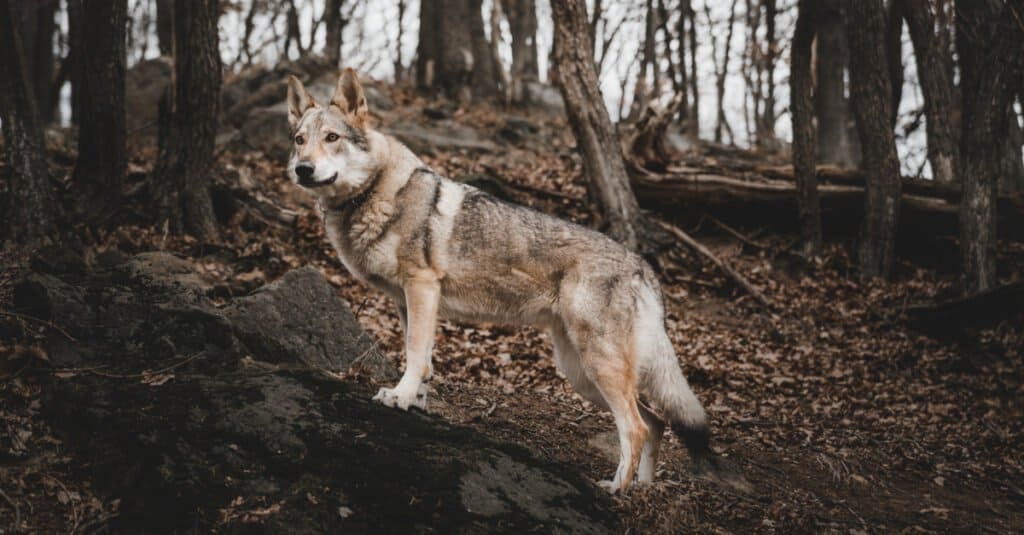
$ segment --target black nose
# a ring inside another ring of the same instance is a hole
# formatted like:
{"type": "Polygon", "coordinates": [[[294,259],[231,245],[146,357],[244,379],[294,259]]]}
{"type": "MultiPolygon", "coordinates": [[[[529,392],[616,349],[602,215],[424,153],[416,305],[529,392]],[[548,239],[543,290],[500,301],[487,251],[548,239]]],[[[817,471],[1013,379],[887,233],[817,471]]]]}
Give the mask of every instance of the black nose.
{"type": "Polygon", "coordinates": [[[295,168],[295,172],[300,180],[307,180],[311,178],[315,169],[310,163],[302,162],[297,164],[295,168]]]}

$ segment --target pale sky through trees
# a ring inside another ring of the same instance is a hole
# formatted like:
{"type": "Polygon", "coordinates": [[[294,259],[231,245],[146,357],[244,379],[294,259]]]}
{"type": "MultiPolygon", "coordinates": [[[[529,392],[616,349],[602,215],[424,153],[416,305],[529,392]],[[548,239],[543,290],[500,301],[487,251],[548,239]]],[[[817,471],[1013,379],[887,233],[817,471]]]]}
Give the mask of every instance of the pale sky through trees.
{"type": "MultiPolygon", "coordinates": [[[[392,81],[399,28],[397,0],[347,0],[342,9],[351,20],[343,32],[342,63],[376,79],[392,81]]],[[[637,51],[642,46],[646,0],[604,0],[604,17],[611,27],[622,24],[610,49],[601,74],[602,93],[613,120],[620,117],[620,103],[631,103],[636,74],[637,51]],[[624,99],[622,80],[628,77],[624,99]]],[[[930,175],[926,155],[925,127],[923,123],[907,137],[902,126],[922,104],[911,43],[904,27],[903,48],[905,78],[899,121],[896,128],[897,146],[904,175],[930,175]]],[[[711,139],[716,108],[714,85],[715,63],[711,57],[710,31],[725,36],[730,2],[710,2],[713,27],[711,31],[701,2],[696,1],[698,31],[698,58],[702,137],[711,139]]],[[[747,89],[739,72],[746,39],[743,11],[744,3],[738,2],[725,95],[725,113],[741,147],[748,147],[743,104],[747,89]]],[[[777,38],[782,49],[776,65],[776,132],[781,139],[789,141],[791,136],[788,109],[789,46],[795,22],[795,1],[781,0],[777,17],[777,38]]],[[[256,14],[250,46],[259,60],[271,65],[280,58],[286,20],[283,14],[274,21],[266,9],[256,14]]],[[[249,0],[241,0],[241,9],[228,9],[220,19],[221,52],[225,67],[230,68],[241,46],[242,28],[249,0]]],[[[419,22],[419,0],[408,0],[402,24],[402,57],[404,66],[410,65],[416,53],[419,22]]],[[[537,0],[539,68],[542,79],[546,79],[552,36],[549,0],[537,0]]],[[[158,56],[155,23],[148,28],[132,27],[134,45],[129,49],[129,64],[158,56]],[[144,40],[148,45],[144,51],[139,46],[144,40]]],[[[301,30],[305,39],[323,10],[324,0],[297,0],[301,30]]],[[[511,60],[510,35],[507,22],[503,21],[500,48],[506,69],[511,60]]],[[[325,28],[321,23],[314,34],[312,51],[323,50],[325,28]]],[[[148,9],[149,0],[129,0],[129,15],[148,9]]],[[[491,6],[491,0],[484,0],[482,8],[486,22],[491,6]]],[[[667,87],[662,96],[665,101],[672,95],[667,87]]],[[[288,56],[293,59],[298,55],[293,46],[288,56]]]]}

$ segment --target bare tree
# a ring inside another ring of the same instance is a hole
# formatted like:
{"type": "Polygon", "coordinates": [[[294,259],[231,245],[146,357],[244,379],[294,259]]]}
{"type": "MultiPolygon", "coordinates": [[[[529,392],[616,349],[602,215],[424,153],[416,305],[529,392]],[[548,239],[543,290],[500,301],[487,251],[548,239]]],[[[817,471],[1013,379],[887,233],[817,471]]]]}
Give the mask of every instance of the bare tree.
{"type": "MultiPolygon", "coordinates": [[[[1022,148],[1024,148],[1024,131],[1020,124],[1020,119],[1011,102],[1008,112],[1008,132],[1003,145],[1003,156],[1001,160],[1001,168],[999,188],[1000,192],[1013,193],[1024,191],[1024,160],[1022,160],[1022,148]]],[[[1024,86],[1024,79],[1019,83],[1024,86]]]]}
{"type": "Polygon", "coordinates": [[[82,18],[80,34],[72,45],[76,58],[74,79],[77,113],[79,119],[78,156],[72,180],[79,193],[80,201],[76,206],[80,213],[91,218],[101,217],[119,202],[122,184],[127,164],[125,118],[125,82],[126,60],[125,37],[128,0],[67,0],[77,6],[73,12],[82,18]]]}
{"type": "Polygon", "coordinates": [[[776,104],[775,91],[775,70],[779,49],[776,34],[776,25],[777,5],[776,0],[763,0],[766,33],[765,38],[765,51],[762,55],[763,67],[766,80],[766,94],[758,127],[757,137],[759,146],[772,150],[776,150],[778,145],[775,133],[776,114],[775,109],[776,104]]]}
{"type": "Polygon", "coordinates": [[[536,41],[538,27],[535,0],[502,0],[501,4],[508,22],[512,40],[511,44],[512,60],[510,71],[510,79],[512,99],[517,102],[525,102],[530,98],[525,89],[527,83],[539,80],[538,55],[536,41]]]}
{"type": "Polygon", "coordinates": [[[803,253],[808,256],[820,255],[822,243],[821,211],[817,185],[815,155],[816,146],[813,113],[812,47],[815,36],[816,10],[813,0],[799,0],[798,14],[791,52],[791,64],[790,83],[793,142],[792,148],[794,171],[797,184],[797,204],[803,253]]]}
{"type": "Polygon", "coordinates": [[[958,168],[959,104],[956,100],[948,29],[937,23],[935,9],[942,9],[943,2],[936,3],[932,0],[900,0],[913,45],[924,104],[926,124],[928,158],[934,179],[942,183],[952,183],[956,181],[955,173],[958,168]]]}
{"type": "MultiPolygon", "coordinates": [[[[174,0],[155,0],[157,9],[157,31],[159,52],[163,56],[171,56],[173,53],[173,41],[174,37],[173,20],[173,10],[174,0]]],[[[253,0],[254,6],[257,0],[253,0]]]]}
{"type": "Polygon", "coordinates": [[[856,166],[859,161],[859,147],[851,136],[849,103],[846,94],[846,71],[849,64],[849,49],[840,12],[831,1],[817,4],[815,71],[817,81],[814,100],[817,123],[817,155],[820,162],[846,167],[856,166]]]}
{"type": "Polygon", "coordinates": [[[40,119],[44,125],[52,120],[55,107],[49,106],[51,87],[53,80],[55,63],[53,41],[56,28],[55,17],[58,0],[35,0],[26,2],[15,2],[15,13],[19,26],[25,63],[29,76],[29,86],[37,103],[40,119]]]}
{"type": "Polygon", "coordinates": [[[554,24],[554,52],[558,83],[566,106],[567,113],[581,153],[589,194],[600,208],[602,219],[610,235],[634,251],[638,246],[637,224],[639,209],[627,176],[620,143],[609,118],[599,86],[591,44],[593,40],[587,20],[585,0],[563,0],[551,4],[554,24]]]}
{"type": "Polygon", "coordinates": [[[683,0],[685,3],[681,10],[683,14],[689,21],[689,48],[688,46],[690,63],[689,76],[691,100],[691,108],[689,125],[691,138],[698,138],[700,130],[700,103],[699,105],[700,94],[699,89],[697,63],[696,11],[692,8],[692,0],[683,0]]]}
{"type": "MultiPolygon", "coordinates": [[[[325,4],[323,17],[325,26],[325,56],[332,65],[336,66],[340,64],[341,58],[342,34],[348,21],[342,14],[342,10],[343,0],[326,0],[325,4]]],[[[401,27],[401,18],[399,18],[399,27],[401,27]]],[[[404,4],[399,6],[404,9],[404,4]]]]}
{"type": "Polygon", "coordinates": [[[56,205],[50,183],[50,177],[43,151],[43,137],[24,54],[22,38],[20,34],[20,21],[9,0],[0,0],[0,110],[6,155],[10,173],[3,235],[15,242],[30,245],[39,245],[57,239],[56,216],[56,205]]]}
{"type": "Polygon", "coordinates": [[[498,90],[498,75],[484,31],[481,0],[422,0],[421,5],[419,42],[417,58],[417,85],[422,88],[441,87],[449,97],[467,98],[471,94],[482,96],[495,95],[498,90]],[[456,25],[450,21],[460,21],[456,25]]]}
{"type": "MultiPolygon", "coordinates": [[[[714,141],[720,143],[723,139],[723,131],[728,133],[731,142],[735,143],[735,137],[728,123],[724,109],[725,82],[727,77],[736,11],[738,0],[733,0],[727,22],[727,31],[722,45],[723,51],[721,65],[716,65],[716,84],[717,106],[716,120],[714,132],[714,141]]],[[[716,34],[713,30],[711,36],[712,56],[717,55],[718,41],[716,34]]],[[[709,3],[704,3],[705,12],[710,29],[714,27],[709,3]]]]}
{"type": "Polygon", "coordinates": [[[898,119],[899,109],[902,98],[902,94],[904,79],[904,72],[902,60],[902,38],[903,18],[901,6],[901,0],[887,0],[885,42],[887,61],[887,65],[889,69],[892,109],[891,123],[894,128],[898,119]]]}
{"type": "Polygon", "coordinates": [[[964,136],[961,142],[961,176],[964,192],[960,207],[960,235],[965,293],[972,294],[992,288],[996,284],[997,193],[1004,142],[1009,133],[1009,108],[1021,78],[1024,33],[1019,22],[1024,19],[1024,7],[1019,3],[957,0],[957,47],[960,63],[964,136]]]}
{"type": "Polygon", "coordinates": [[[865,214],[860,238],[859,262],[862,278],[887,277],[893,267],[901,192],[900,169],[891,122],[893,114],[892,89],[885,48],[886,14],[882,0],[848,0],[844,2],[846,31],[851,50],[858,51],[850,55],[850,92],[863,154],[862,167],[866,176],[865,214]]]}
{"type": "Polygon", "coordinates": [[[219,2],[215,0],[175,0],[173,12],[174,44],[174,73],[171,86],[161,105],[159,152],[154,172],[155,191],[162,218],[173,233],[189,232],[204,240],[214,239],[218,233],[209,191],[222,74],[218,44],[217,23],[219,15],[219,2]]]}

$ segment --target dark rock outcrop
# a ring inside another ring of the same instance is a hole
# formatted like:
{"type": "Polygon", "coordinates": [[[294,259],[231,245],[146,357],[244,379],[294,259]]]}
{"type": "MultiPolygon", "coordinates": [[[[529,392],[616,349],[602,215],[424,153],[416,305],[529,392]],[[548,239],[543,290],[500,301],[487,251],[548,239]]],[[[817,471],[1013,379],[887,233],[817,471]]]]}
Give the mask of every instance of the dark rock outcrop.
{"type": "Polygon", "coordinates": [[[186,261],[160,252],[126,258],[111,257],[89,270],[65,258],[36,261],[41,269],[28,274],[16,287],[15,303],[19,311],[50,320],[64,329],[53,333],[48,349],[52,363],[60,369],[46,389],[45,410],[54,427],[79,457],[91,460],[81,469],[105,497],[120,499],[119,516],[110,522],[114,532],[163,532],[188,531],[322,533],[434,532],[447,533],[518,532],[594,533],[606,531],[613,521],[606,496],[570,469],[535,458],[527,451],[418,412],[401,412],[370,401],[373,387],[339,379],[337,374],[359,368],[365,376],[382,378],[395,375],[330,286],[313,268],[295,270],[250,295],[219,306],[208,296],[211,290],[186,261]]]}

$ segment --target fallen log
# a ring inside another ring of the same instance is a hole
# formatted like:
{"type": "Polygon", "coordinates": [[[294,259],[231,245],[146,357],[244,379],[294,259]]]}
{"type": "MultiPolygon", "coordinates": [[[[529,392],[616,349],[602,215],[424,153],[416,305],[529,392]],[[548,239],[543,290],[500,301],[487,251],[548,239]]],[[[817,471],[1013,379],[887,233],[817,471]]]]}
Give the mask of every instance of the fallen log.
{"type": "MultiPolygon", "coordinates": [[[[707,172],[695,167],[669,168],[666,174],[632,173],[631,183],[641,206],[676,214],[688,207],[697,207],[704,211],[726,211],[746,215],[765,223],[796,225],[796,182],[779,178],[769,178],[755,171],[740,173],[735,176],[707,172]]],[[[957,233],[959,204],[948,189],[937,185],[933,190],[917,184],[902,195],[901,230],[912,232],[918,231],[932,235],[957,233]]],[[[862,217],[864,189],[862,185],[851,183],[825,183],[818,185],[825,224],[840,222],[853,226],[862,217]]],[[[999,228],[1002,238],[1024,239],[1024,198],[1001,196],[999,200],[999,228]]]]}
{"type": "Polygon", "coordinates": [[[1007,320],[1012,321],[1024,313],[1024,281],[1017,281],[974,295],[933,303],[918,304],[907,307],[904,312],[909,324],[918,330],[940,337],[948,337],[961,334],[966,329],[990,327],[1007,320]]]}

